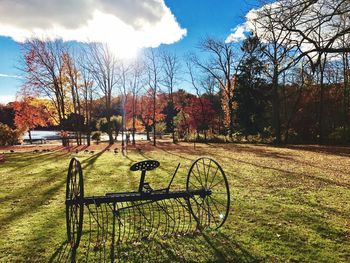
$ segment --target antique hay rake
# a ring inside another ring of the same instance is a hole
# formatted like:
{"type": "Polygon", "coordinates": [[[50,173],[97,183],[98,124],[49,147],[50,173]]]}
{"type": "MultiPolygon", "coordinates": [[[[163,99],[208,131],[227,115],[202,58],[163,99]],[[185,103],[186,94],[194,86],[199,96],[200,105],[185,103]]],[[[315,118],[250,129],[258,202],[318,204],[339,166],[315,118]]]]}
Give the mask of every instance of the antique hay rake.
{"type": "Polygon", "coordinates": [[[83,232],[84,207],[88,208],[89,216],[87,220],[90,226],[88,233],[90,242],[94,238],[94,249],[105,247],[107,243],[113,251],[115,242],[121,242],[131,240],[140,240],[156,235],[167,236],[205,229],[216,229],[221,227],[228,217],[230,204],[230,193],[227,179],[221,166],[214,159],[203,157],[196,160],[190,168],[187,177],[185,190],[170,190],[173,181],[180,165],[178,165],[167,187],[163,189],[153,189],[149,183],[145,182],[146,172],[157,168],[161,164],[155,160],[148,160],[135,163],[130,167],[130,171],[141,171],[141,175],[138,190],[133,192],[123,192],[107,193],[102,196],[84,196],[83,174],[80,161],[76,158],[72,158],[69,165],[66,188],[66,225],[68,242],[74,251],[78,248],[83,232]]]}

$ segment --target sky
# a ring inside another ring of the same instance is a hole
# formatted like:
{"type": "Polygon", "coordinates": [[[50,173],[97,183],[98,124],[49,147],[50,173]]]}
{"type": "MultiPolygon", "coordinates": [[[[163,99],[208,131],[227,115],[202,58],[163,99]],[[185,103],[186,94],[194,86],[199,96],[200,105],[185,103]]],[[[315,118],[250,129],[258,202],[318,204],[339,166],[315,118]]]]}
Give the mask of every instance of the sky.
{"type": "Polygon", "coordinates": [[[20,69],[22,56],[21,45],[26,39],[43,36],[52,39],[61,39],[67,41],[90,42],[88,41],[106,42],[115,50],[124,56],[135,56],[140,49],[150,47],[158,47],[175,52],[180,58],[190,51],[195,52],[200,39],[206,36],[211,36],[223,40],[230,38],[236,40],[241,40],[243,32],[241,26],[249,10],[256,8],[257,0],[200,0],[144,0],[140,1],[120,0],[49,0],[45,1],[39,0],[24,0],[20,1],[0,0],[0,103],[6,103],[15,99],[16,92],[20,89],[23,82],[23,73],[20,69]]]}

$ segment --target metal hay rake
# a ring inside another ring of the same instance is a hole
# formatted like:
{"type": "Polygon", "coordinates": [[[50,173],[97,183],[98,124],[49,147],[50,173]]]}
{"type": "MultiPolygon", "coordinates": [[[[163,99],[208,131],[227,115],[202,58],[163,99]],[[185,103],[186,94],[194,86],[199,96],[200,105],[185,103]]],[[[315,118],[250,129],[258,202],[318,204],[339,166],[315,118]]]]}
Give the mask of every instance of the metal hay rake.
{"type": "Polygon", "coordinates": [[[141,171],[141,176],[138,191],[107,193],[102,196],[84,196],[83,174],[80,162],[77,158],[72,158],[69,165],[66,188],[66,225],[68,242],[74,251],[78,248],[83,232],[84,207],[88,208],[88,221],[90,227],[88,233],[90,237],[94,236],[94,250],[109,244],[113,249],[115,242],[122,242],[130,240],[141,240],[156,235],[165,236],[210,228],[215,229],[220,228],[227,219],[230,205],[230,193],[227,179],[222,168],[214,159],[203,157],[196,160],[190,168],[187,177],[185,190],[170,190],[172,183],[179,168],[179,163],[166,189],[153,189],[149,183],[145,181],[146,172],[157,168],[161,164],[155,160],[148,160],[135,163],[130,167],[130,171],[141,171]]]}

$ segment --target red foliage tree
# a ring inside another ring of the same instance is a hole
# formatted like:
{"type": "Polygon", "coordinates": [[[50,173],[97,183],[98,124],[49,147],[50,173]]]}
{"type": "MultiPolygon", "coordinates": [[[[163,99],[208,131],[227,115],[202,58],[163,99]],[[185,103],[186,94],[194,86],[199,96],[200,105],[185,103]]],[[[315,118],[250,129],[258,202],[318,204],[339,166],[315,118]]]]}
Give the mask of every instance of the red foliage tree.
{"type": "Polygon", "coordinates": [[[153,121],[158,122],[163,120],[165,116],[162,112],[164,108],[166,103],[166,99],[164,94],[157,94],[155,117],[155,120],[153,120],[153,91],[150,89],[143,95],[137,98],[134,106],[135,108],[133,112],[132,107],[132,99],[127,100],[125,108],[127,119],[132,119],[134,113],[136,116],[137,122],[141,124],[146,131],[147,135],[147,139],[150,140],[149,133],[151,130],[153,125],[153,121]]]}
{"type": "Polygon", "coordinates": [[[211,102],[209,99],[200,97],[192,97],[188,99],[188,102],[184,109],[184,110],[187,114],[189,117],[188,122],[191,130],[196,130],[197,134],[202,131],[206,138],[207,132],[209,129],[213,124],[215,117],[215,111],[211,102]]]}
{"type": "Polygon", "coordinates": [[[21,101],[17,101],[12,104],[15,111],[15,124],[18,129],[23,132],[28,131],[29,133],[29,138],[31,144],[32,142],[31,134],[30,130],[38,126],[47,126],[50,122],[50,116],[45,107],[45,106],[38,101],[30,97],[26,97],[21,101]]]}

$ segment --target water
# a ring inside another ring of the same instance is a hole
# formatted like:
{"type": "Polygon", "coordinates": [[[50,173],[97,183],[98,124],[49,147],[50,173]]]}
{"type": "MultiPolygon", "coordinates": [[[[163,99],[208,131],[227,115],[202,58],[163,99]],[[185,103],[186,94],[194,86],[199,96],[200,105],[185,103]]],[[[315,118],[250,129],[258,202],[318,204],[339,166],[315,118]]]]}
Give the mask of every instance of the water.
{"type": "MultiPolygon", "coordinates": [[[[47,131],[33,130],[35,131],[31,131],[31,136],[33,140],[50,139],[60,139],[59,132],[57,131],[47,131]]],[[[25,140],[29,140],[29,135],[27,131],[24,135],[23,139],[25,140]]]]}
{"type": "MultiPolygon", "coordinates": [[[[33,140],[59,140],[60,138],[59,131],[47,131],[33,130],[35,131],[31,131],[31,136],[33,140]]],[[[146,134],[135,134],[135,140],[145,140],[147,139],[146,134]]],[[[109,138],[107,134],[102,134],[101,139],[103,141],[108,141],[108,137],[109,138]]],[[[24,135],[23,139],[25,140],[29,140],[29,135],[27,131],[24,135]]],[[[120,141],[122,140],[122,136],[120,132],[116,140],[120,141]]],[[[124,139],[126,139],[126,135],[124,133],[124,139]]],[[[132,137],[130,133],[130,140],[132,140],[132,137]]]]}

